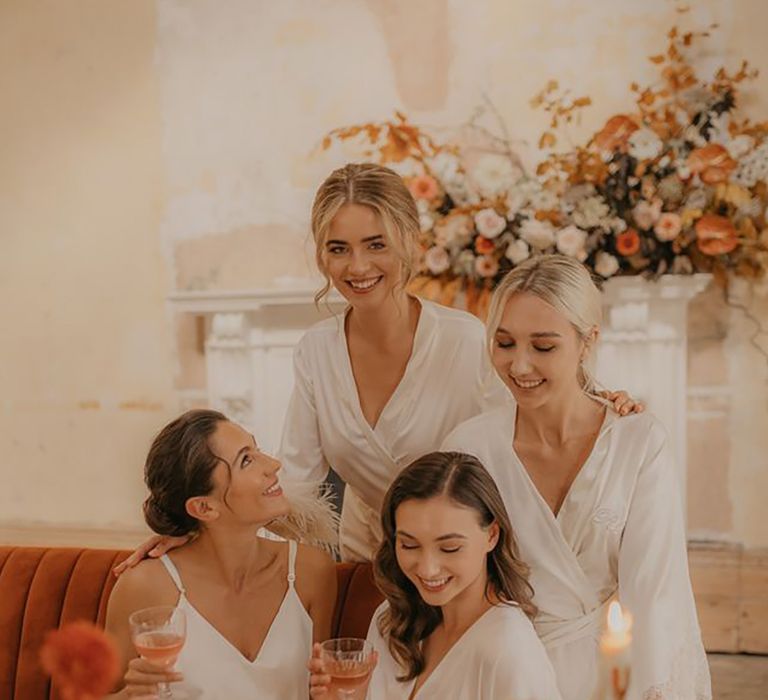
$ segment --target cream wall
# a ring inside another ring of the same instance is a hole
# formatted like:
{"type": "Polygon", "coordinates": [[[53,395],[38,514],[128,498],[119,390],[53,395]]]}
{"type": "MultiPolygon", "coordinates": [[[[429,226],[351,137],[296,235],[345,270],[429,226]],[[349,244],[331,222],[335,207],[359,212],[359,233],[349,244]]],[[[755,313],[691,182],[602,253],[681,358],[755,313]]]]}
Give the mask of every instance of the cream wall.
{"type": "MultiPolygon", "coordinates": [[[[528,108],[529,98],[551,77],[594,99],[574,137],[597,128],[609,114],[630,108],[629,83],[651,81],[654,69],[646,57],[664,47],[664,35],[675,18],[670,0],[593,0],[585,4],[562,0],[419,0],[260,0],[102,0],[42,1],[2,0],[0,8],[0,84],[5,88],[0,123],[8,142],[0,166],[0,318],[4,332],[0,349],[0,452],[3,456],[0,526],[58,523],[69,527],[139,528],[140,465],[152,432],[179,407],[177,390],[200,386],[202,363],[194,348],[194,327],[167,314],[163,299],[172,290],[270,286],[311,274],[311,250],[305,233],[313,190],[327,171],[350,155],[313,153],[324,133],[339,125],[384,118],[401,108],[416,122],[441,128],[462,124],[487,94],[499,109],[525,162],[532,163],[545,116],[528,108]]],[[[768,493],[768,383],[765,358],[747,344],[750,323],[710,292],[694,302],[691,325],[690,524],[695,534],[768,547],[768,528],[759,494],[768,493]]],[[[746,103],[755,116],[768,117],[768,55],[762,27],[768,26],[768,5],[760,0],[696,0],[691,14],[699,26],[718,20],[721,27],[700,63],[705,71],[724,59],[734,66],[743,55],[763,70],[746,103]]],[[[766,301],[748,302],[768,320],[766,301]]]]}

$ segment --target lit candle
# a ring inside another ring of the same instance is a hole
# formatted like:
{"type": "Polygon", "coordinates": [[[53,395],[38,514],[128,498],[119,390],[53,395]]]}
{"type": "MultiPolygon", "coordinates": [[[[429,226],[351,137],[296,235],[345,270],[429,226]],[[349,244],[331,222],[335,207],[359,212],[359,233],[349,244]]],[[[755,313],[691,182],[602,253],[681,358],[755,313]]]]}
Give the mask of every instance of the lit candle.
{"type": "Polygon", "coordinates": [[[630,664],[631,632],[632,619],[630,614],[624,610],[616,600],[609,605],[606,627],[600,641],[600,654],[599,675],[595,700],[623,700],[627,694],[630,678],[630,664]]]}

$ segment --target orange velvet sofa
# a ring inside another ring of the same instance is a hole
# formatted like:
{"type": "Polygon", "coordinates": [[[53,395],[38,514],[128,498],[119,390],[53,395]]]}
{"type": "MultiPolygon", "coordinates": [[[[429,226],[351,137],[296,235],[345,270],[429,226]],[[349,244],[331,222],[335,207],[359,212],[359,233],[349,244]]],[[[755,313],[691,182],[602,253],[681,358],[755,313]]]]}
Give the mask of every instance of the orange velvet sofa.
{"type": "MultiPolygon", "coordinates": [[[[0,700],[60,700],[60,694],[41,669],[38,659],[39,650],[46,632],[68,622],[83,619],[103,624],[108,599],[115,580],[110,570],[127,555],[126,551],[68,548],[0,547],[0,700]]],[[[338,564],[338,596],[333,625],[333,635],[365,637],[373,612],[383,599],[373,583],[370,564],[338,564]]]]}

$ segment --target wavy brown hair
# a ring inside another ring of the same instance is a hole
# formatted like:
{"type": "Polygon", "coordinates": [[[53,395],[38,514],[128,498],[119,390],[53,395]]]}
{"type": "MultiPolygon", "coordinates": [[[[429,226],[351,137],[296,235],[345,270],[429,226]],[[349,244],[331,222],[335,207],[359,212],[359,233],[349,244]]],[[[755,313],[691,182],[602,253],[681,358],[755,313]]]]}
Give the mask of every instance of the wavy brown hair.
{"type": "Polygon", "coordinates": [[[408,681],[419,676],[426,666],[421,644],[432,633],[442,620],[441,608],[427,604],[399,566],[396,555],[396,511],[403,502],[411,500],[425,500],[444,495],[458,505],[475,510],[481,527],[487,528],[495,522],[499,527],[499,536],[495,548],[486,556],[487,582],[485,593],[486,599],[519,606],[532,619],[537,612],[532,600],[533,590],[528,581],[529,568],[519,558],[517,546],[507,512],[495,482],[477,458],[460,452],[433,452],[418,459],[402,471],[390,487],[386,495],[381,516],[383,539],[373,562],[375,581],[389,603],[389,609],[376,620],[382,636],[387,639],[390,652],[405,671],[399,680],[408,681]]]}

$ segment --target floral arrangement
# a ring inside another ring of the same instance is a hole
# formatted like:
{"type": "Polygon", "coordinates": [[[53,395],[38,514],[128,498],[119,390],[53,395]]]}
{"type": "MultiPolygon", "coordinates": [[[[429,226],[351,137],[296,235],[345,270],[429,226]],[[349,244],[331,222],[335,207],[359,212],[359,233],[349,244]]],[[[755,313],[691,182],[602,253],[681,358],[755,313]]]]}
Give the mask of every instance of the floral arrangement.
{"type": "Polygon", "coordinates": [[[47,634],[40,653],[41,664],[46,672],[50,674],[57,685],[64,700],[99,700],[112,691],[119,675],[120,669],[119,657],[115,644],[107,634],[97,626],[85,621],[77,621],[65,625],[47,634]]]}
{"type": "Polygon", "coordinates": [[[550,122],[538,145],[545,154],[532,177],[526,174],[505,139],[496,139],[496,148],[471,159],[457,143],[441,143],[398,112],[393,120],[338,129],[327,135],[321,147],[352,139],[362,142],[365,156],[395,169],[403,176],[419,206],[424,253],[416,286],[421,292],[450,304],[459,290],[466,290],[468,308],[482,312],[490,292],[506,271],[535,253],[560,252],[584,261],[603,280],[618,275],[642,274],[651,277],[672,273],[712,272],[723,283],[729,273],[754,279],[763,276],[768,268],[768,230],[766,220],[768,197],[768,122],[754,125],[736,113],[740,85],[756,75],[745,61],[734,75],[721,68],[710,83],[697,78],[690,59],[691,47],[709,32],[681,32],[676,26],[669,31],[666,52],[649,58],[659,69],[659,83],[647,87],[631,84],[636,106],[631,113],[615,115],[586,143],[556,153],[559,136],[592,101],[587,96],[574,99],[553,80],[532,101],[532,106],[547,112],[550,122]]]}

